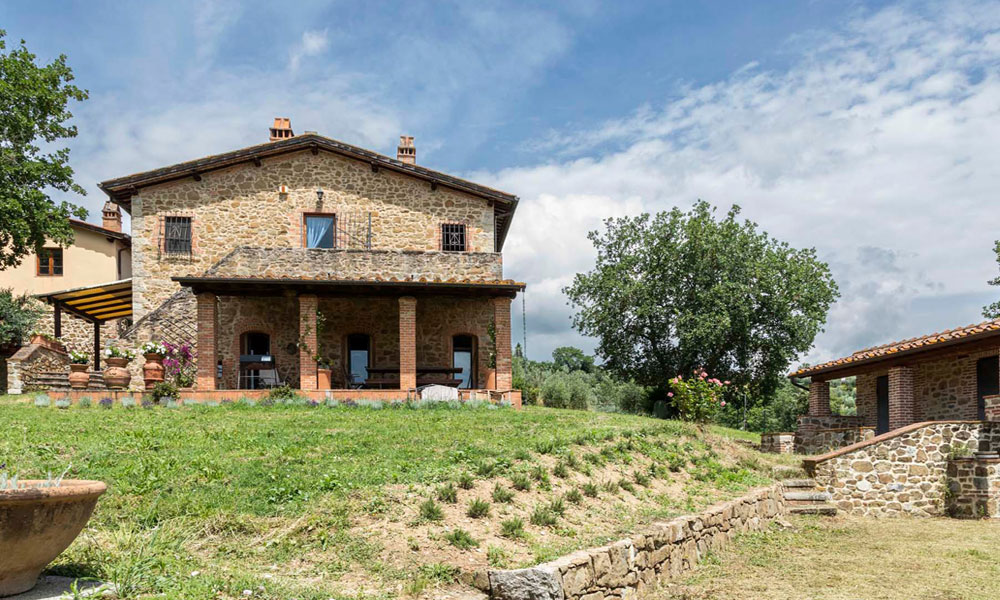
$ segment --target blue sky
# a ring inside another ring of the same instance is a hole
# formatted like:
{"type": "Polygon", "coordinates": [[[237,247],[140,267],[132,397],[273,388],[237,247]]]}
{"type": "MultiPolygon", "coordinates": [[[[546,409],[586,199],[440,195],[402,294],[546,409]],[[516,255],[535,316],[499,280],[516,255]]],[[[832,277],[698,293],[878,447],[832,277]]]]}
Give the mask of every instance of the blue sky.
{"type": "Polygon", "coordinates": [[[0,26],[46,60],[63,51],[91,98],[74,110],[81,135],[71,143],[79,181],[91,192],[82,202],[95,214],[103,200],[97,181],[263,141],[272,116],[290,116],[296,131],[310,130],[390,154],[402,132],[416,136],[419,163],[509,190],[523,198],[504,259],[507,274],[526,281],[530,356],[540,358],[560,344],[593,345],[573,332],[561,288],[594,260],[586,234],[608,216],[685,207],[701,197],[723,208],[735,202],[767,231],[798,246],[813,246],[830,263],[843,294],[808,360],[827,358],[867,345],[980,320],[979,310],[997,294],[984,283],[997,271],[992,255],[1000,174],[1000,5],[995,2],[878,3],[837,1],[564,3],[408,2],[397,3],[301,2],[38,3],[15,0],[0,4],[0,26]]]}

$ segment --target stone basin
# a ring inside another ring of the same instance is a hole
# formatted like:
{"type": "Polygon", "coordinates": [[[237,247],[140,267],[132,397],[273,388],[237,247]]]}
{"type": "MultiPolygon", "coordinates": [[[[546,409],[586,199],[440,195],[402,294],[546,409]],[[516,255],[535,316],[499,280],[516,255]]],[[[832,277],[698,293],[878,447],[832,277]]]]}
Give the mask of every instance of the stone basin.
{"type": "MultiPolygon", "coordinates": [[[[98,499],[108,488],[103,482],[84,480],[63,480],[58,487],[28,488],[0,491],[0,596],[14,595],[33,588],[41,571],[72,543],[89,520],[98,499]]],[[[42,482],[34,479],[20,482],[28,486],[42,482]]]]}

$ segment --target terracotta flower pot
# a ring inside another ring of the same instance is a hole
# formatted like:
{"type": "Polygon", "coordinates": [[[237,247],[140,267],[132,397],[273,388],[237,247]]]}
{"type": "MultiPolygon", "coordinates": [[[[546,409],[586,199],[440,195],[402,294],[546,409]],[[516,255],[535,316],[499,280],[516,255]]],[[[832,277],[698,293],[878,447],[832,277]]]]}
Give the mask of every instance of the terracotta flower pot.
{"type": "Polygon", "coordinates": [[[112,389],[123,389],[128,387],[131,379],[131,375],[127,368],[129,359],[121,357],[109,357],[105,360],[108,366],[104,369],[103,375],[105,384],[112,389]]]}
{"type": "MultiPolygon", "coordinates": [[[[98,499],[106,490],[106,485],[101,481],[64,480],[59,487],[10,490],[0,491],[0,556],[0,596],[14,595],[28,590],[34,587],[41,570],[71,544],[89,520],[98,499]]],[[[36,482],[24,481],[29,485],[36,482]]]]}
{"type": "Polygon", "coordinates": [[[486,389],[493,390],[497,389],[496,382],[496,370],[489,367],[486,371],[486,389]]]}
{"type": "Polygon", "coordinates": [[[144,355],[146,361],[143,367],[143,377],[146,389],[150,390],[158,383],[164,381],[165,369],[163,365],[163,356],[157,353],[149,353],[144,355]]]}
{"type": "Polygon", "coordinates": [[[322,390],[331,389],[332,385],[332,369],[321,367],[317,369],[317,388],[322,390]]]}
{"type": "Polygon", "coordinates": [[[50,339],[38,334],[35,334],[30,339],[30,343],[33,344],[39,345],[54,351],[64,353],[66,352],[65,346],[59,340],[50,339]]]}
{"type": "Polygon", "coordinates": [[[90,376],[88,364],[70,364],[71,373],[70,373],[68,378],[70,384],[73,389],[86,389],[89,385],[90,376]]]}

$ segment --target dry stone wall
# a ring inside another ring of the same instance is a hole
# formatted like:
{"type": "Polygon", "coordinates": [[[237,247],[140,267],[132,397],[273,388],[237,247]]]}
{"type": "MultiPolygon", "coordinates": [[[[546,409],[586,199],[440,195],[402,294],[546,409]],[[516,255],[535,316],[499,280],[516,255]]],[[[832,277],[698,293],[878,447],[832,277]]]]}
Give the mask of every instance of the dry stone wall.
{"type": "Polygon", "coordinates": [[[144,188],[132,200],[132,220],[134,307],[137,320],[158,306],[179,289],[170,277],[200,274],[238,247],[301,248],[303,213],[372,214],[372,249],[439,251],[442,223],[465,223],[469,252],[493,253],[495,242],[494,208],[488,200],[441,186],[433,190],[429,183],[386,170],[373,172],[369,164],[327,153],[302,152],[264,159],[258,168],[250,163],[202,174],[200,181],[189,179],[144,188]],[[160,250],[165,216],[192,217],[192,256],[167,256],[160,250]],[[324,189],[323,200],[317,199],[316,188],[324,189]],[[288,193],[278,193],[282,185],[288,193]]]}
{"type": "Polygon", "coordinates": [[[807,469],[816,480],[819,490],[827,492],[838,508],[850,513],[869,516],[943,516],[946,510],[948,460],[955,455],[967,455],[982,448],[994,448],[999,438],[995,424],[978,422],[934,422],[912,427],[848,451],[804,461],[807,469]]]}
{"type": "Polygon", "coordinates": [[[760,451],[771,453],[794,453],[795,432],[769,432],[761,434],[760,451]]]}
{"type": "Polygon", "coordinates": [[[709,552],[720,548],[738,534],[763,529],[771,520],[785,513],[785,504],[780,484],[772,487],[756,490],[741,498],[715,506],[700,514],[678,517],[669,521],[656,523],[642,533],[606,546],[580,551],[550,562],[524,569],[489,572],[489,593],[493,600],[619,600],[632,597],[654,584],[687,571],[709,552]]]}
{"type": "Polygon", "coordinates": [[[37,377],[43,372],[69,372],[69,358],[66,353],[57,351],[38,344],[29,344],[20,348],[16,353],[7,359],[7,381],[8,393],[15,394],[42,389],[36,382],[37,377]]]}

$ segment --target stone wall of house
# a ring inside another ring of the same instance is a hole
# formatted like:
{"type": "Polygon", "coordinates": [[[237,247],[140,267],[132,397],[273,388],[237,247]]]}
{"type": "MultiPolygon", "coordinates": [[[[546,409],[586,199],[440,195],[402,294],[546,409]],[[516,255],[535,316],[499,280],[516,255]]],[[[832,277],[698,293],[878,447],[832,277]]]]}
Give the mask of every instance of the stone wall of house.
{"type": "Polygon", "coordinates": [[[142,318],[179,289],[170,277],[200,274],[238,247],[303,248],[303,214],[308,213],[335,213],[343,216],[372,214],[372,248],[380,250],[439,250],[442,223],[465,223],[469,252],[490,253],[495,249],[495,211],[488,200],[440,186],[433,190],[429,183],[387,170],[373,171],[369,164],[324,152],[302,152],[263,159],[259,168],[250,163],[202,174],[198,182],[192,178],[141,189],[132,199],[133,299],[135,318],[142,318]],[[164,217],[185,216],[192,218],[192,256],[167,256],[161,251],[164,217]],[[324,189],[323,200],[317,200],[316,188],[324,189]],[[288,193],[279,193],[280,186],[285,186],[288,193]]]}
{"type": "Polygon", "coordinates": [[[295,248],[256,248],[244,247],[237,249],[206,271],[206,275],[217,277],[304,278],[336,280],[340,279],[425,280],[459,281],[464,280],[496,280],[502,278],[501,254],[489,252],[452,252],[430,251],[313,249],[295,248]]]}
{"type": "MultiPolygon", "coordinates": [[[[220,357],[223,363],[223,377],[219,387],[237,389],[242,334],[249,332],[260,332],[270,335],[271,354],[274,358],[275,366],[283,382],[294,387],[299,387],[298,341],[299,337],[299,306],[297,297],[218,297],[216,340],[218,355],[211,363],[216,364],[220,357]]],[[[198,355],[198,361],[205,360],[205,356],[198,355]]]]}
{"type": "MultiPolygon", "coordinates": [[[[69,313],[63,311],[61,317],[61,333],[60,340],[68,351],[77,351],[92,355],[94,350],[94,329],[92,323],[69,313]]],[[[117,344],[121,334],[126,330],[130,323],[130,319],[117,319],[102,323],[100,327],[101,335],[101,349],[102,353],[110,344],[117,344]]],[[[54,336],[54,312],[51,306],[45,305],[45,312],[33,328],[39,332],[54,336]]]]}
{"type": "Polygon", "coordinates": [[[800,415],[797,420],[798,424],[795,435],[795,452],[805,454],[826,451],[832,448],[828,445],[834,441],[833,436],[821,432],[840,431],[858,428],[862,426],[862,418],[857,416],[837,415],[814,416],[810,415],[800,415]]]}
{"type": "Polygon", "coordinates": [[[806,468],[815,479],[820,490],[830,494],[831,500],[842,510],[855,514],[877,516],[893,516],[907,514],[918,516],[942,516],[946,508],[946,478],[949,458],[957,454],[968,454],[982,448],[995,448],[1000,436],[992,423],[938,422],[905,428],[897,435],[844,452],[804,461],[806,468]]]}
{"type": "Polygon", "coordinates": [[[785,513],[785,505],[782,491],[780,485],[757,490],[739,499],[715,506],[700,514],[678,517],[669,521],[655,523],[641,533],[606,546],[580,551],[550,562],[524,569],[488,572],[489,596],[495,600],[598,600],[632,598],[654,585],[691,569],[709,552],[719,549],[739,533],[762,530],[773,519],[785,513]]]}
{"type": "Polygon", "coordinates": [[[794,452],[795,432],[767,432],[761,434],[760,451],[771,453],[790,453],[794,452]]]}
{"type": "Polygon", "coordinates": [[[7,359],[7,379],[8,393],[17,394],[35,390],[44,389],[35,382],[38,375],[45,372],[69,372],[69,358],[66,353],[54,350],[39,344],[29,344],[22,347],[7,359]]]}
{"type": "Polygon", "coordinates": [[[963,518],[1000,518],[1000,459],[994,454],[990,456],[975,455],[967,457],[960,457],[950,460],[947,469],[946,511],[949,516],[963,518]]]}

